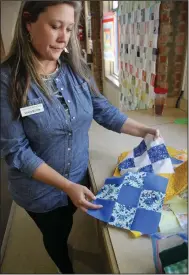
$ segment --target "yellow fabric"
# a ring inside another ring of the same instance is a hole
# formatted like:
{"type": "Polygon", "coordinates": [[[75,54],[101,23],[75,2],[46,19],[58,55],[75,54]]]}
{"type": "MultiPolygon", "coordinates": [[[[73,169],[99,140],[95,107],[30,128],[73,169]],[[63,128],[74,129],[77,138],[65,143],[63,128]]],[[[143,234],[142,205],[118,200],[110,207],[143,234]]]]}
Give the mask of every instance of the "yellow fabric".
{"type": "MultiPolygon", "coordinates": [[[[166,146],[168,147],[166,147],[170,156],[185,161],[184,163],[183,163],[179,166],[175,168],[175,173],[173,174],[158,174],[161,176],[169,179],[165,197],[164,202],[171,200],[174,196],[179,194],[187,188],[187,176],[188,166],[187,155],[187,151],[185,150],[178,150],[172,147],[166,146]]],[[[129,153],[130,152],[123,152],[118,158],[118,164],[124,160],[129,153]]],[[[131,231],[134,237],[136,238],[142,236],[141,232],[135,231],[131,231]]],[[[119,171],[118,166],[117,166],[114,172],[113,176],[117,176],[117,177],[121,176],[119,171]]]]}
{"type": "MultiPolygon", "coordinates": [[[[168,184],[167,191],[166,189],[166,194],[164,202],[166,202],[172,199],[174,196],[179,194],[187,188],[188,183],[187,179],[188,167],[188,161],[186,161],[179,166],[175,168],[175,172],[174,174],[170,174],[168,178],[169,179],[168,184]]],[[[162,175],[160,176],[164,176],[166,175],[162,175]]]]}
{"type": "MultiPolygon", "coordinates": [[[[118,164],[124,160],[129,153],[130,152],[123,152],[118,158],[118,164]]],[[[117,166],[116,168],[113,175],[114,176],[118,177],[121,176],[119,170],[117,166]]]]}

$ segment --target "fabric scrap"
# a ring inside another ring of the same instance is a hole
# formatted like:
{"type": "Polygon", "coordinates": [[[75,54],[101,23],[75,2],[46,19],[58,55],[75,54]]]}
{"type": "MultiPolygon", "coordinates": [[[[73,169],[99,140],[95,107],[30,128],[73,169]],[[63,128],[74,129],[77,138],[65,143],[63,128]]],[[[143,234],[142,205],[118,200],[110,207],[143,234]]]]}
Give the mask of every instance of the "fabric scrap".
{"type": "Polygon", "coordinates": [[[183,229],[180,226],[176,216],[175,215],[171,210],[169,211],[162,210],[161,221],[160,219],[159,229],[161,233],[168,234],[174,234],[179,232],[183,229]]]}
{"type": "Polygon", "coordinates": [[[182,244],[163,251],[159,253],[160,258],[163,268],[164,268],[171,265],[184,260],[188,258],[188,245],[185,243],[182,244]]]}
{"type": "MultiPolygon", "coordinates": [[[[187,165],[182,166],[184,167],[176,170],[174,176],[175,177],[171,177],[171,174],[158,174],[168,179],[168,186],[166,192],[166,196],[164,202],[171,199],[178,193],[178,196],[180,196],[186,199],[186,201],[188,197],[188,193],[186,188],[187,184],[187,165]],[[183,171],[184,168],[183,179],[184,180],[180,182],[184,186],[180,186],[182,191],[178,190],[174,190],[174,181],[180,181],[182,175],[181,170],[183,171]]],[[[173,214],[168,214],[163,211],[163,215],[161,220],[160,223],[160,227],[162,230],[162,232],[166,232],[165,228],[166,226],[166,219],[163,218],[167,215],[168,221],[170,225],[170,233],[174,227],[174,224],[179,226],[175,228],[175,231],[182,229],[180,228],[185,228],[185,224],[182,223],[183,217],[181,216],[177,216],[178,220],[177,222],[176,216],[172,213],[173,214]],[[181,227],[179,225],[180,222],[181,227]]],[[[187,161],[187,150],[178,150],[170,146],[166,146],[168,152],[171,157],[182,161],[183,162],[187,161]]],[[[118,158],[118,164],[122,162],[129,154],[131,152],[122,152],[118,158]]],[[[137,231],[131,231],[132,236],[136,238],[142,236],[141,232],[137,231]]],[[[120,177],[121,175],[117,165],[114,172],[113,176],[120,177]]]]}
{"type": "Polygon", "coordinates": [[[169,180],[169,181],[166,193],[165,202],[170,200],[171,199],[176,195],[180,194],[182,192],[187,189],[188,181],[187,177],[188,169],[188,161],[185,161],[179,166],[175,168],[175,173],[168,176],[169,180]]]}
{"type": "Polygon", "coordinates": [[[188,274],[188,260],[186,259],[184,260],[171,265],[164,268],[166,274],[188,274]]]}

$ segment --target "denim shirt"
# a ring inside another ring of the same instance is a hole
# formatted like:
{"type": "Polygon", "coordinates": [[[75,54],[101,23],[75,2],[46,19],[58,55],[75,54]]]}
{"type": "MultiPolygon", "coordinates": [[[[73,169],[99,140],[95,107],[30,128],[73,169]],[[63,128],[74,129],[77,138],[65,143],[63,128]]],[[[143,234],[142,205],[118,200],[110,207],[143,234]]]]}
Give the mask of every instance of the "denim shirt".
{"type": "Polygon", "coordinates": [[[33,179],[32,175],[37,167],[43,163],[47,164],[63,176],[71,181],[75,183],[80,183],[84,177],[88,167],[89,155],[88,151],[89,145],[89,141],[88,132],[93,119],[102,126],[108,129],[119,133],[122,126],[128,117],[119,111],[116,107],[112,106],[104,96],[100,94],[95,94],[91,91],[87,82],[73,72],[71,68],[66,64],[62,64],[60,71],[55,80],[56,87],[62,94],[69,107],[70,119],[69,119],[63,106],[60,102],[57,97],[53,95],[51,102],[46,98],[34,82],[31,83],[28,93],[28,106],[42,103],[44,108],[43,112],[37,113],[14,120],[12,115],[12,111],[8,96],[8,91],[11,80],[11,70],[9,66],[5,64],[1,66],[1,157],[5,157],[8,167],[9,190],[14,201],[19,205],[29,211],[41,213],[49,211],[59,207],[67,205],[67,194],[57,188],[33,179]]]}

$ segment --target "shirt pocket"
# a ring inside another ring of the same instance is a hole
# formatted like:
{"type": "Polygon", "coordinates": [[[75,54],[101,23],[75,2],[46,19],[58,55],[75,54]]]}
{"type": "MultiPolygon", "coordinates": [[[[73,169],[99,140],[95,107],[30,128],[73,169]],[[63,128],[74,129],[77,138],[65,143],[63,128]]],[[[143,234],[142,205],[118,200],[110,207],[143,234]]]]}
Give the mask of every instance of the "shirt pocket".
{"type": "Polygon", "coordinates": [[[87,82],[83,82],[82,84],[78,85],[75,86],[76,95],[79,103],[80,105],[85,111],[86,112],[90,114],[94,113],[93,112],[93,109],[92,100],[89,87],[87,82]]]}
{"type": "Polygon", "coordinates": [[[50,120],[49,111],[43,99],[39,97],[34,99],[28,100],[27,105],[26,107],[41,104],[43,105],[44,111],[35,114],[29,115],[23,118],[23,123],[26,134],[32,139],[33,138],[41,136],[45,136],[44,137],[49,134],[50,130],[50,120]]]}

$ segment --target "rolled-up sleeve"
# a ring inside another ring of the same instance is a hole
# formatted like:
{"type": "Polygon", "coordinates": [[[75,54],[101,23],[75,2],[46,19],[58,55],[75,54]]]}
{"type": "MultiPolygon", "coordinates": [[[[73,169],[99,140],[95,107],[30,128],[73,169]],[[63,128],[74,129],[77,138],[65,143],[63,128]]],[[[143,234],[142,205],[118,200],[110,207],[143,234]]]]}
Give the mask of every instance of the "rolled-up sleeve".
{"type": "MultiPolygon", "coordinates": [[[[123,113],[117,108],[110,103],[102,94],[98,91],[98,93],[91,92],[92,101],[93,105],[93,117],[95,121],[104,127],[115,132],[120,133],[121,133],[121,129],[123,125],[126,121],[128,117],[128,116],[123,113]]],[[[93,78],[91,78],[91,84],[96,87],[96,90],[98,90],[97,87],[93,78]]]]}
{"type": "Polygon", "coordinates": [[[17,169],[25,173],[29,177],[31,177],[37,167],[44,162],[44,161],[37,156],[32,150],[30,146],[29,141],[26,136],[23,127],[22,123],[20,119],[14,120],[11,106],[9,102],[8,94],[8,90],[9,86],[8,83],[10,83],[10,78],[5,74],[1,71],[1,97],[0,101],[1,107],[1,157],[4,157],[9,167],[17,169]]]}

